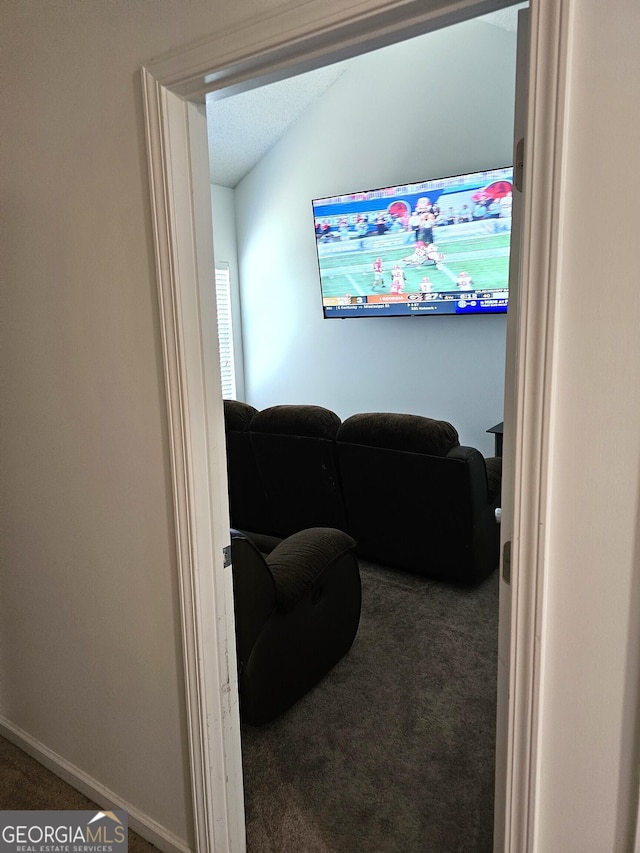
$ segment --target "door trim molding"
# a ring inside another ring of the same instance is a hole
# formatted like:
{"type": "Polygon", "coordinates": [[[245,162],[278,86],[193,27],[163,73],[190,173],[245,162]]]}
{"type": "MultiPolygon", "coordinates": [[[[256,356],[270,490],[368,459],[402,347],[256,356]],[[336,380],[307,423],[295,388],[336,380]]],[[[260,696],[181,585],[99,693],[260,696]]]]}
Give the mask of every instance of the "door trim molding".
{"type": "MultiPolygon", "coordinates": [[[[197,850],[210,853],[245,849],[241,754],[230,573],[223,572],[222,549],[229,540],[222,401],[220,397],[215,323],[205,322],[216,315],[205,119],[199,104],[208,90],[248,87],[286,74],[289,70],[313,67],[512,4],[501,0],[442,0],[425,12],[423,0],[351,2],[340,0],[309,0],[301,4],[283,4],[267,15],[149,64],[142,74],[172,468],[189,745],[197,850]]],[[[561,257],[560,223],[563,215],[563,143],[568,82],[571,0],[532,0],[528,127],[523,228],[521,297],[518,318],[517,413],[515,435],[513,572],[504,851],[534,853],[537,814],[539,702],[544,655],[547,476],[552,454],[549,438],[553,415],[553,373],[555,338],[555,288],[561,257]]]]}
{"type": "Polygon", "coordinates": [[[174,93],[192,101],[202,101],[206,93],[224,89],[226,94],[239,92],[249,88],[289,76],[293,67],[297,73],[311,69],[513,5],[514,0],[432,0],[427,4],[421,0],[325,0],[287,0],[261,15],[250,14],[244,22],[154,60],[146,66],[151,74],[174,93]]]}
{"type": "Polygon", "coordinates": [[[226,482],[226,459],[215,306],[214,267],[205,116],[201,108],[174,95],[143,68],[142,77],[169,430],[189,751],[196,848],[200,853],[244,850],[244,815],[231,573],[224,568],[223,549],[231,543],[226,482]]]}
{"type": "Polygon", "coordinates": [[[516,409],[513,452],[515,458],[512,557],[512,597],[507,756],[505,851],[537,851],[537,828],[539,817],[539,768],[538,754],[545,650],[545,600],[547,565],[549,475],[553,461],[554,367],[556,348],[556,294],[562,260],[562,222],[565,215],[564,159],[571,55],[571,22],[572,0],[533,0],[531,5],[528,103],[521,263],[516,362],[516,409]]]}

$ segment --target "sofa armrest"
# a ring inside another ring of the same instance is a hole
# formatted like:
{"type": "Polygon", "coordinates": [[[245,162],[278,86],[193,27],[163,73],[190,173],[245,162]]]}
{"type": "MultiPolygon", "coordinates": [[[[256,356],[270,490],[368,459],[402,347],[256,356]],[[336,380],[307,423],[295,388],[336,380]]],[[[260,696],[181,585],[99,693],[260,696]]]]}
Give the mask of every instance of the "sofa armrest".
{"type": "Polygon", "coordinates": [[[282,612],[290,611],[312,586],[328,566],[341,556],[355,548],[356,543],[349,535],[337,529],[316,527],[306,529],[291,535],[284,540],[265,558],[275,582],[278,607],[282,612]]]}
{"type": "Polygon", "coordinates": [[[250,531],[240,530],[239,532],[244,536],[252,541],[262,555],[269,555],[283,540],[283,538],[266,534],[257,533],[250,531]]]}
{"type": "Polygon", "coordinates": [[[267,621],[277,609],[277,591],[275,583],[262,555],[252,540],[235,529],[231,529],[232,567],[236,631],[239,661],[247,660],[255,641],[267,621]]]}
{"type": "MultiPolygon", "coordinates": [[[[490,492],[490,486],[486,462],[481,453],[476,449],[465,447],[458,447],[449,452],[448,458],[457,459],[466,464],[471,504],[471,516],[469,520],[473,529],[472,549],[473,553],[472,568],[465,581],[472,583],[479,581],[486,577],[497,567],[499,559],[500,528],[495,519],[495,509],[499,500],[499,493],[490,492]]],[[[494,469],[492,475],[499,473],[494,469]]],[[[494,482],[493,489],[497,488],[494,482]]]]}
{"type": "Polygon", "coordinates": [[[502,463],[502,457],[491,457],[485,459],[488,487],[489,503],[500,503],[501,493],[502,463]]]}
{"type": "Polygon", "coordinates": [[[460,460],[468,466],[471,490],[472,504],[477,512],[481,512],[492,503],[496,496],[494,491],[496,483],[492,483],[493,488],[490,492],[490,487],[485,459],[478,449],[462,446],[451,448],[446,458],[460,460]]]}

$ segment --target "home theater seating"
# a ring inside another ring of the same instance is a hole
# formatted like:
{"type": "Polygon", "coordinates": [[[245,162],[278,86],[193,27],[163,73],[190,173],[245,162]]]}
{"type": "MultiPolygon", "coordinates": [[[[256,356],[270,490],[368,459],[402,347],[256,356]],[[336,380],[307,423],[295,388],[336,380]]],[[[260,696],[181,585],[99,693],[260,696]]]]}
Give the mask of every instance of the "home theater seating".
{"type": "Polygon", "coordinates": [[[267,554],[262,553],[256,542],[232,528],[232,553],[239,692],[242,718],[245,723],[260,726],[283,712],[310,690],[343,656],[351,647],[359,625],[361,600],[360,574],[354,551],[355,541],[338,529],[314,527],[300,531],[286,538],[267,554]]]}
{"type": "Polygon", "coordinates": [[[469,585],[479,583],[496,569],[499,557],[499,530],[494,513],[500,499],[501,459],[485,459],[477,449],[460,446],[456,429],[446,422],[410,414],[366,413],[353,415],[343,422],[333,411],[314,405],[278,405],[259,411],[244,402],[225,400],[224,405],[232,544],[232,554],[241,709],[244,722],[260,724],[276,716],[307,692],[349,650],[357,631],[360,614],[360,579],[356,555],[391,568],[416,573],[445,582],[469,585]]]}
{"type": "Polygon", "coordinates": [[[228,400],[224,402],[231,526],[251,534],[264,534],[281,538],[310,527],[331,527],[345,531],[355,539],[357,555],[383,565],[454,583],[475,584],[489,575],[499,564],[499,527],[494,519],[500,497],[500,458],[485,459],[477,449],[460,446],[456,429],[449,423],[417,415],[388,413],[358,413],[342,422],[335,413],[323,407],[308,405],[279,405],[260,411],[245,403],[228,400]]]}

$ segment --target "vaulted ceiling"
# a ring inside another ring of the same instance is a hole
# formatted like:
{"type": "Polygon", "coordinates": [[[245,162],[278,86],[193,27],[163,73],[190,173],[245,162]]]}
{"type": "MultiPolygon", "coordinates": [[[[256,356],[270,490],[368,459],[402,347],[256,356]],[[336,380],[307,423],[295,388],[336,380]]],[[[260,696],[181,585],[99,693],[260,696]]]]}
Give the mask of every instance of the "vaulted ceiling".
{"type": "MultiPolygon", "coordinates": [[[[219,92],[207,98],[207,117],[209,141],[211,183],[234,188],[299,117],[337,81],[351,63],[359,61],[356,57],[348,60],[228,97],[219,92]]],[[[479,20],[512,32],[517,30],[517,11],[529,4],[525,3],[483,16],[479,20]]]]}

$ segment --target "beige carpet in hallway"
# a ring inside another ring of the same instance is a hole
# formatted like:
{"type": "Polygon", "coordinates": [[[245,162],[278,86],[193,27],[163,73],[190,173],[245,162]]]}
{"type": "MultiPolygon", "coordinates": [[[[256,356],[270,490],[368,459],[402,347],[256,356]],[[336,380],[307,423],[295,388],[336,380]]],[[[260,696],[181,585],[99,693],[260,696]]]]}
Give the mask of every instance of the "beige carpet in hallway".
{"type": "MultiPolygon", "coordinates": [[[[102,808],[100,804],[95,803],[73,788],[5,738],[0,737],[0,810],[90,810],[102,808]]],[[[129,853],[158,853],[157,848],[129,829],[128,846],[129,853]]]]}

